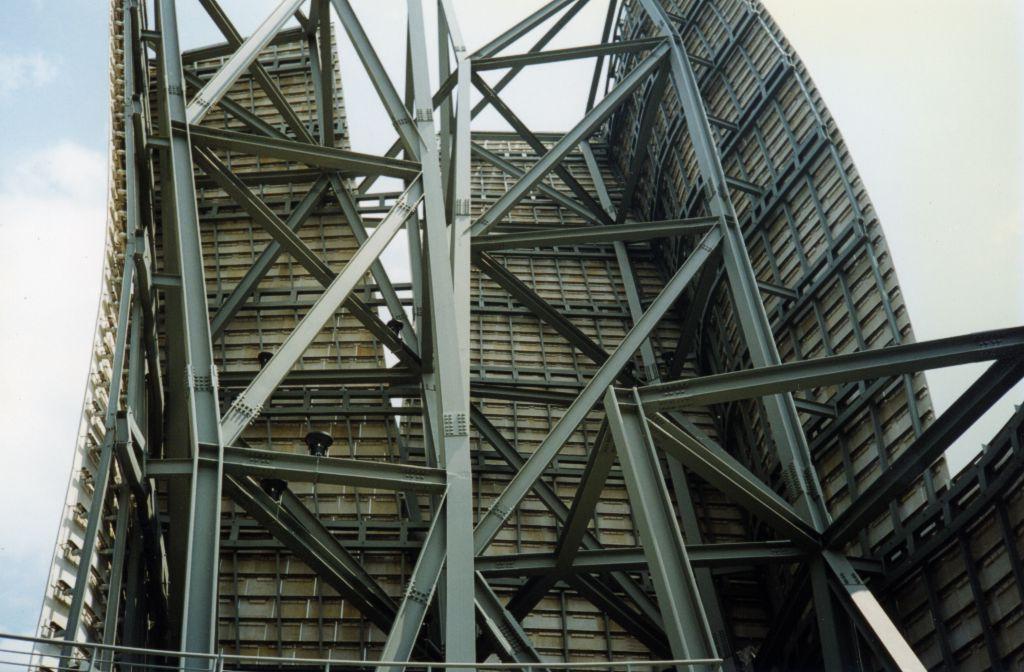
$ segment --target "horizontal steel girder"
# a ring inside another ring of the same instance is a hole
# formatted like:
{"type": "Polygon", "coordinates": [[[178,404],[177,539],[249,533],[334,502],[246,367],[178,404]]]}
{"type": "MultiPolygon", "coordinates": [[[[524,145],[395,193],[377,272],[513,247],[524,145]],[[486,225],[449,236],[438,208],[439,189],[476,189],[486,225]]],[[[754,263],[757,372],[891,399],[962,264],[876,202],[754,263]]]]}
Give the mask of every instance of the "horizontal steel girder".
{"type": "Polygon", "coordinates": [[[589,58],[604,55],[641,51],[655,47],[663,42],[665,38],[645,38],[634,40],[550,50],[533,53],[511,55],[480,59],[473,62],[474,71],[479,71],[517,67],[570,60],[589,58]]]}
{"type": "Polygon", "coordinates": [[[1024,356],[1024,327],[1014,327],[904,345],[707,376],[639,388],[640,397],[645,409],[650,412],[721,403],[846,382],[896,375],[975,362],[1024,356]]]}
{"type": "MultiPolygon", "coordinates": [[[[267,478],[279,478],[289,482],[320,483],[365,488],[379,488],[436,494],[444,493],[445,479],[443,470],[411,465],[345,458],[321,457],[267,450],[237,447],[224,447],[224,470],[238,474],[267,478]]],[[[146,476],[151,477],[184,477],[190,474],[191,458],[151,460],[146,464],[146,476]]],[[[213,460],[215,456],[207,450],[200,460],[213,460]]]]}
{"type": "MultiPolygon", "coordinates": [[[[571,566],[559,567],[557,554],[547,553],[523,553],[511,555],[477,557],[475,564],[479,571],[489,577],[546,576],[556,574],[601,573],[612,571],[637,571],[646,569],[647,563],[642,548],[618,548],[603,550],[579,550],[571,566]]],[[[690,563],[695,567],[725,567],[798,562],[806,559],[806,551],[786,541],[731,543],[686,545],[690,563]]]]}
{"type": "Polygon", "coordinates": [[[302,163],[311,166],[339,171],[346,175],[377,175],[408,179],[416,177],[420,171],[419,164],[413,162],[279,138],[275,138],[201,126],[191,125],[188,130],[191,141],[195,145],[240,152],[251,155],[266,156],[302,163]]]}
{"type": "Polygon", "coordinates": [[[707,229],[718,224],[720,220],[715,217],[697,217],[699,218],[670,220],[587,227],[561,227],[554,229],[533,230],[506,234],[493,234],[475,237],[472,241],[473,251],[484,251],[584,244],[608,243],[618,241],[640,241],[706,232],[707,229]]]}

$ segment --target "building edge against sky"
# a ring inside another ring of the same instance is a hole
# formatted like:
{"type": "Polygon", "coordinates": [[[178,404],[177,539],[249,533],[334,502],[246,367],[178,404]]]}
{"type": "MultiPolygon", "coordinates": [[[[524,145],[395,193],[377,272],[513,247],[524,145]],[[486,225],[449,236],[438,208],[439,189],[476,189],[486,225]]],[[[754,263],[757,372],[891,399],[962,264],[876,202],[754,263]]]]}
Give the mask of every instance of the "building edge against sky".
{"type": "MultiPolygon", "coordinates": [[[[801,360],[913,341],[880,229],[839,134],[797,59],[760,6],[737,2],[666,4],[678,18],[718,147],[782,361],[801,360]]],[[[1019,656],[1020,568],[1018,545],[1021,512],[1019,451],[1020,419],[1017,415],[986,451],[950,485],[941,460],[883,516],[851,541],[883,568],[869,585],[885,585],[890,614],[922,658],[977,669],[1019,656]]],[[[907,376],[816,389],[816,395],[799,399],[801,418],[828,510],[839,518],[853,498],[922,437],[933,420],[922,376],[907,376]]],[[[658,81],[650,80],[611,120],[594,148],[613,197],[629,193],[640,222],[707,215],[695,160],[678,107],[669,95],[643,124],[645,102],[658,81]]],[[[95,491],[110,357],[116,351],[118,282],[124,269],[122,161],[115,129],[112,150],[111,223],[106,276],[111,284],[101,303],[96,359],[87,396],[83,428],[41,626],[60,628],[60,612],[74,593],[75,537],[86,532],[89,494],[95,491]]],[[[814,639],[812,614],[799,608],[788,625],[799,634],[787,643],[772,639],[780,623],[773,611],[786,594],[803,594],[806,579],[787,566],[749,569],[714,579],[725,628],[714,634],[722,649],[737,654],[770,644],[779,661],[808,654],[799,644],[814,639]],[[758,596],[752,586],[767,579],[775,587],[758,596]]],[[[652,344],[656,369],[637,359],[648,378],[711,373],[749,367],[721,272],[686,294],[685,306],[701,306],[690,352],[674,347],[687,326],[686,315],[668,319],[652,344]]],[[[562,352],[544,352],[544,329],[513,317],[500,338],[494,328],[494,289],[508,287],[488,280],[472,320],[481,345],[473,351],[477,369],[508,372],[516,381],[545,379],[550,395],[571,390],[569,372],[584,380],[593,370],[562,352]],[[516,349],[499,347],[501,340],[542,343],[534,367],[516,362],[516,349]]],[[[800,481],[768,451],[768,422],[755,400],[693,411],[696,422],[764,480],[792,499],[799,498],[800,481]]],[[[592,283],[602,283],[619,304],[628,303],[621,273],[607,270],[609,246],[574,247],[580,270],[560,278],[565,251],[501,256],[502,263],[530,281],[537,294],[570,310],[592,283]],[[539,264],[557,279],[549,287],[532,272],[539,264]]],[[[763,538],[764,530],[702,480],[691,476],[695,533],[711,538],[747,541],[763,538]]],[[[692,240],[678,239],[628,249],[642,302],[650,300],[692,248],[692,240]]],[[[288,603],[325,604],[319,586],[299,586],[299,595],[262,595],[263,579],[280,572],[281,552],[273,551],[274,570],[253,559],[251,594],[234,594],[253,605],[263,598],[270,612],[250,616],[254,622],[277,618],[277,637],[268,650],[285,651],[280,610],[288,603]]],[[[224,374],[254,371],[254,354],[268,345],[259,317],[218,352],[224,374]]],[[[629,324],[628,313],[614,325],[600,299],[590,298],[591,304],[571,314],[590,336],[610,348],[629,324]]],[[[354,435],[350,419],[345,431],[350,449],[385,458],[391,442],[389,422],[365,421],[354,435]]],[[[541,429],[530,420],[517,427],[520,402],[492,395],[484,405],[521,444],[541,429]]],[[[560,626],[523,627],[545,645],[544,656],[574,656],[572,633],[563,614],[560,626]]],[[[633,2],[616,16],[617,40],[645,39],[655,33],[633,2]]],[[[514,210],[508,231],[553,217],[572,224],[572,214],[543,203],[514,210]]],[[[305,501],[336,500],[338,523],[359,516],[359,495],[312,490],[305,501]]],[[[298,57],[283,44],[266,63],[275,76],[288,78],[293,59],[308,65],[312,51],[297,46],[298,57]]],[[[499,197],[501,172],[476,165],[474,202],[499,197]]],[[[527,169],[528,146],[501,134],[477,137],[527,169]]],[[[301,423],[267,420],[271,446],[294,450],[301,423]]],[[[635,639],[605,621],[606,655],[643,651],[635,639]]],[[[560,589],[561,611],[598,623],[600,619],[576,591],[560,589]]],[[[321,236],[336,237],[338,247],[322,248],[342,262],[354,243],[345,240],[340,220],[320,223],[321,236]]],[[[209,201],[202,213],[228,233],[245,215],[216,219],[224,200],[205,183],[209,201]]],[[[597,182],[582,153],[567,163],[576,179],[594,193],[597,182]]],[[[609,535],[635,546],[630,516],[612,515],[609,535]]],[[[405,441],[414,456],[426,452],[418,423],[404,418],[405,441]]],[[[316,87],[307,79],[295,103],[314,119],[316,87]]],[[[115,128],[120,116],[115,19],[112,101],[115,128]]],[[[361,626],[348,625],[334,631],[355,636],[361,651],[373,650],[361,626]]],[[[516,535],[505,540],[511,548],[545,549],[545,542],[516,535]]],[[[533,512],[533,528],[557,537],[558,523],[533,512]]],[[[629,53],[614,58],[612,70],[624,77],[636,62],[629,53]]],[[[381,570],[392,595],[401,593],[403,574],[381,570]]],[[[278,279],[293,293],[311,291],[305,278],[278,279]]],[[[372,362],[383,354],[370,338],[367,353],[346,355],[372,362]]],[[[581,463],[570,460],[563,477],[579,483],[581,463]]],[[[480,377],[479,387],[505,388],[514,381],[480,377]]],[[[237,257],[237,251],[218,251],[216,240],[206,241],[218,260],[237,257]]],[[[578,456],[586,456],[596,438],[583,431],[578,456]]],[[[611,499],[621,508],[628,500],[619,480],[611,499]]],[[[338,81],[337,139],[345,133],[338,81]]],[[[236,612],[232,641],[241,650],[241,619],[236,612]]],[[[253,96],[251,113],[276,114],[253,96]]],[[[288,203],[292,195],[271,190],[260,195],[288,203]]],[[[110,489],[111,513],[125,493],[110,489]]],[[[252,546],[262,554],[274,545],[263,539],[252,546]]],[[[558,610],[549,603],[538,608],[547,619],[558,610]]],[[[103,607],[86,602],[99,624],[103,607]]],[[[97,555],[97,578],[110,572],[97,555]]],[[[308,572],[288,564],[301,584],[308,572]]],[[[672,482],[674,502],[679,506],[679,482],[672,482]]],[[[409,505],[394,504],[396,521],[409,505]]],[[[289,330],[278,323],[271,329],[281,337],[289,330]]],[[[503,597],[516,587],[497,583],[503,597]]],[[[354,618],[341,607],[338,623],[354,618]]],[[[226,392],[233,385],[229,374],[221,382],[226,392]]],[[[340,428],[328,422],[337,441],[340,428]]]]}

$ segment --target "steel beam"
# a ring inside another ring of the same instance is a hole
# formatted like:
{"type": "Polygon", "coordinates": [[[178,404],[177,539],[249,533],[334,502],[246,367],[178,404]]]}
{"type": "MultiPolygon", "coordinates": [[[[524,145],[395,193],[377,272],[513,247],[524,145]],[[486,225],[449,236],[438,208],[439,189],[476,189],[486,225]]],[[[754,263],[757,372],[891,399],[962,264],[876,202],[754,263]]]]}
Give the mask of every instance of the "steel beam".
{"type": "MultiPolygon", "coordinates": [[[[301,5],[304,0],[282,0],[279,4],[268,16],[252,35],[239,45],[235,52],[214,76],[189,103],[187,109],[187,121],[191,124],[199,124],[214,104],[215,104],[227,93],[238,77],[248,70],[263,48],[268,45],[284,24],[301,5]]],[[[166,38],[162,44],[166,48],[166,38]]]]}
{"type": "Polygon", "coordinates": [[[864,584],[848,560],[843,555],[827,550],[822,553],[832,579],[860,617],[867,626],[867,636],[875,638],[891,664],[901,672],[925,672],[926,669],[871,592],[864,584]]]}
{"type": "Polygon", "coordinates": [[[575,400],[485,514],[480,519],[474,533],[474,544],[478,555],[490,544],[508,517],[537,480],[579,423],[587,415],[651,331],[671,307],[682,291],[721,241],[720,229],[715,228],[703,237],[695,250],[681,266],[644,313],[590,380],[575,400]]]}
{"type": "MultiPolygon", "coordinates": [[[[283,138],[287,137],[284,133],[264,121],[244,107],[226,96],[218,102],[218,106],[247,126],[253,131],[267,136],[283,138]]],[[[192,88],[197,90],[203,87],[204,80],[191,72],[185,71],[185,78],[192,88]]]]}
{"type": "Polygon", "coordinates": [[[414,178],[420,173],[419,164],[412,162],[300,142],[288,139],[275,138],[195,125],[189,127],[189,134],[193,143],[201,146],[241,152],[246,154],[271,157],[342,172],[346,175],[365,175],[370,174],[402,178],[414,178]]]}
{"type": "MultiPolygon", "coordinates": [[[[647,569],[647,563],[644,548],[638,547],[578,551],[571,565],[562,565],[558,553],[520,553],[513,555],[479,556],[476,561],[477,570],[488,577],[559,576],[583,573],[603,573],[611,571],[631,572],[647,569]]],[[[710,544],[687,544],[686,549],[690,563],[694,568],[718,568],[745,567],[750,565],[783,564],[801,562],[807,558],[807,551],[785,541],[764,541],[758,542],[718,543],[710,544]]]]}
{"type": "Polygon", "coordinates": [[[473,60],[491,57],[517,41],[567,5],[571,4],[575,0],[552,0],[471,54],[473,60]]]}
{"type": "Polygon", "coordinates": [[[819,536],[788,503],[707,436],[703,436],[695,426],[691,425],[685,430],[663,416],[655,415],[649,418],[649,432],[658,446],[677,459],[687,468],[693,471],[726,494],[774,529],[804,548],[814,549],[820,545],[819,536]]]}
{"type": "Polygon", "coordinates": [[[418,179],[403,195],[362,246],[354,254],[341,272],[337,275],[314,305],[297,325],[265,367],[261,369],[249,386],[235,400],[221,423],[221,431],[225,445],[234,443],[248,424],[258,415],[260,409],[323,327],[345,301],[398,230],[415,209],[423,195],[418,179]]]}
{"type": "Polygon", "coordinates": [[[502,234],[492,234],[475,237],[472,242],[473,250],[481,252],[499,250],[586,244],[596,244],[616,242],[631,242],[705,233],[710,227],[718,225],[719,220],[713,216],[692,218],[598,226],[563,227],[502,234]]]}
{"type": "Polygon", "coordinates": [[[431,419],[438,424],[439,454],[447,474],[448,486],[445,509],[446,537],[444,587],[442,605],[445,636],[445,661],[450,662],[475,662],[475,638],[466,636],[474,627],[474,583],[472,535],[473,505],[469,429],[469,391],[468,366],[460,365],[459,312],[454,301],[451,249],[451,242],[445,212],[443,182],[433,114],[421,0],[407,0],[408,32],[413,96],[419,135],[424,139],[420,156],[423,166],[425,224],[424,241],[427,263],[435,388],[431,393],[438,411],[431,419]],[[455,339],[445,333],[455,325],[455,339]]]}
{"type": "MultiPolygon", "coordinates": [[[[540,52],[578,13],[586,5],[589,0],[577,0],[574,4],[557,19],[533,45],[528,51],[529,55],[540,52]]],[[[492,89],[499,94],[522,70],[525,65],[515,65],[496,82],[492,89]]],[[[482,99],[472,108],[472,119],[489,106],[487,99],[482,99]]]]}
{"type": "Polygon", "coordinates": [[[555,143],[529,171],[473,224],[472,231],[474,237],[486,234],[545,176],[552,170],[583,140],[590,136],[605,119],[609,117],[616,108],[660,66],[668,50],[665,45],[656,48],[629,73],[604,99],[585,115],[579,123],[555,143]]]}
{"type": "MultiPolygon", "coordinates": [[[[268,478],[279,478],[288,482],[320,483],[365,488],[379,488],[441,495],[446,488],[442,470],[419,466],[347,458],[321,457],[277,451],[227,446],[224,450],[223,465],[225,470],[238,475],[268,478]]],[[[181,459],[148,460],[145,471],[148,477],[159,478],[188,474],[188,465],[181,459]]],[[[203,460],[211,459],[208,455],[204,455],[203,460]]]]}
{"type": "MultiPolygon", "coordinates": [[[[543,143],[519,118],[504,102],[494,90],[478,75],[473,75],[473,84],[490,104],[506,121],[525,142],[531,147],[538,157],[542,157],[548,150],[543,143]]],[[[607,225],[613,224],[611,220],[601,207],[590,194],[571,174],[563,165],[555,165],[553,169],[561,180],[592,213],[596,216],[598,220],[607,225]]]]}
{"type": "Polygon", "coordinates": [[[317,28],[319,71],[318,83],[320,92],[320,103],[318,107],[318,119],[320,127],[320,143],[326,146],[335,146],[334,111],[334,82],[333,51],[330,8],[328,0],[313,0],[310,6],[318,12],[316,24],[317,28]]]}
{"type": "Polygon", "coordinates": [[[252,480],[228,474],[225,478],[225,490],[230,497],[266,528],[275,537],[312,568],[342,595],[352,600],[355,607],[382,629],[387,629],[395,617],[396,609],[393,602],[356,559],[349,554],[291,492],[286,489],[280,502],[275,501],[252,480]]]}
{"type": "Polygon", "coordinates": [[[169,273],[180,275],[180,287],[170,291],[172,308],[168,310],[168,339],[177,343],[168,356],[168,366],[179,365],[169,385],[167,424],[171,454],[193,457],[193,475],[187,492],[172,493],[170,507],[181,506],[183,527],[173,540],[185,562],[173,579],[179,583],[173,593],[181,596],[181,650],[196,653],[209,653],[215,650],[222,470],[220,466],[220,416],[208,312],[202,248],[188,133],[172,132],[174,124],[184,128],[188,119],[183,95],[185,82],[182,69],[174,0],[157,0],[161,41],[158,57],[161,97],[161,131],[169,140],[162,154],[162,193],[165,267],[169,273]],[[213,464],[199,462],[199,445],[217,446],[218,455],[213,464]]]}
{"type": "Polygon", "coordinates": [[[853,539],[877,517],[888,509],[888,505],[908,489],[959,437],[1024,376],[1024,359],[997,360],[969,388],[881,473],[877,479],[865,488],[835,520],[826,532],[825,541],[829,547],[838,549],[853,539]]]}
{"type": "Polygon", "coordinates": [[[975,333],[961,336],[851,353],[677,381],[641,388],[640,395],[646,410],[656,411],[714,404],[848,382],[896,375],[961,364],[1007,358],[1019,358],[1024,352],[1024,326],[975,333]]]}
{"type": "Polygon", "coordinates": [[[406,151],[413,157],[419,157],[422,140],[418,134],[415,120],[405,105],[390,79],[348,0],[331,0],[342,25],[349,37],[352,44],[393,124],[406,151]]]}
{"type": "MultiPolygon", "coordinates": [[[[535,188],[555,202],[573,212],[587,221],[596,221],[597,218],[594,213],[583,205],[543,182],[539,182],[535,188]]],[[[471,151],[475,155],[498,168],[507,174],[518,179],[522,178],[527,172],[477,143],[472,143],[471,151]]],[[[491,236],[479,236],[484,240],[489,239],[491,236]]]]}
{"type": "Polygon", "coordinates": [[[588,58],[616,54],[644,51],[655,47],[663,42],[665,38],[643,38],[634,40],[626,40],[600,44],[549,50],[529,53],[478,59],[474,61],[474,70],[478,72],[497,69],[501,69],[588,58]]]}
{"type": "Polygon", "coordinates": [[[604,409],[622,469],[633,515],[657,595],[667,636],[675,659],[717,657],[709,625],[705,615],[694,575],[671,504],[657,455],[641,407],[628,409],[621,407],[614,390],[609,388],[604,397],[604,409]]]}
{"type": "MultiPolygon", "coordinates": [[[[305,125],[301,121],[277,85],[263,66],[254,58],[249,68],[251,75],[273,105],[281,115],[288,127],[295,133],[296,137],[306,142],[312,143],[313,139],[305,125]]],[[[229,46],[237,51],[242,46],[244,41],[232,22],[216,0],[199,0],[202,6],[227,41],[229,46]]],[[[218,102],[228,110],[230,104],[225,94],[218,102]]],[[[204,88],[201,81],[200,89],[204,88]]]]}
{"type": "Polygon", "coordinates": [[[650,136],[656,125],[656,119],[665,91],[668,80],[669,66],[662,67],[652,82],[642,107],[639,129],[634,145],[633,154],[626,177],[626,182],[618,209],[617,223],[625,222],[631,210],[634,195],[641,176],[643,163],[648,155],[648,147],[650,136]]]}
{"type": "MultiPolygon", "coordinates": [[[[481,437],[493,446],[499,457],[515,470],[521,470],[526,464],[527,458],[523,457],[515,447],[511,445],[476,406],[470,405],[470,420],[481,437]]],[[[642,587],[623,572],[611,571],[610,579],[634,602],[643,613],[660,627],[656,608],[642,587]]],[[[532,490],[561,524],[567,526],[572,515],[570,510],[551,486],[543,478],[539,478],[532,484],[532,490]]],[[[547,589],[538,585],[535,590],[518,593],[510,603],[524,605],[531,600],[536,600],[526,610],[532,609],[533,604],[543,598],[543,594],[547,589]]],[[[584,532],[580,543],[585,550],[602,550],[602,545],[595,535],[584,527],[584,532]]]]}
{"type": "Polygon", "coordinates": [[[600,364],[608,358],[607,352],[585,334],[557,309],[542,298],[514,274],[487,253],[475,253],[472,258],[475,265],[511,296],[526,307],[594,362],[600,364]]]}
{"type": "Polygon", "coordinates": [[[475,606],[478,618],[485,624],[484,631],[492,640],[493,645],[505,662],[531,663],[531,670],[543,668],[536,665],[543,661],[534,647],[529,637],[518,622],[506,609],[480,572],[474,574],[475,584],[475,606]]]}
{"type": "Polygon", "coordinates": [[[616,457],[615,446],[607,430],[607,423],[602,423],[590,454],[575,497],[558,541],[555,553],[558,569],[563,570],[576,564],[576,557],[600,499],[603,489],[616,457]]]}
{"type": "MultiPolygon", "coordinates": [[[[446,545],[445,498],[435,508],[434,517],[407,584],[403,598],[391,623],[384,629],[389,633],[381,652],[381,660],[400,662],[409,661],[432,597],[439,582],[444,565],[446,545]]],[[[377,672],[404,672],[404,668],[397,666],[379,666],[377,672]]]]}
{"type": "MultiPolygon", "coordinates": [[[[211,322],[211,331],[215,339],[222,335],[226,327],[256,289],[259,283],[271,268],[283,250],[282,244],[276,240],[272,240],[247,270],[243,277],[219,307],[211,322]]],[[[287,229],[296,232],[314,211],[328,186],[327,178],[321,177],[293,209],[286,223],[287,229]]]]}

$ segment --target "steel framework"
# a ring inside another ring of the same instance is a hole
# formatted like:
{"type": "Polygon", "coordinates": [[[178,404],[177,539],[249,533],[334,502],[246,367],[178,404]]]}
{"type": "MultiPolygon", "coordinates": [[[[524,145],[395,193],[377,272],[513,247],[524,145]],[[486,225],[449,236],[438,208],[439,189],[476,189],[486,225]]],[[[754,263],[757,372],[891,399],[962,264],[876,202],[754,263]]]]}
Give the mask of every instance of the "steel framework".
{"type": "MultiPolygon", "coordinates": [[[[915,344],[879,226],[837,130],[802,66],[758,2],[738,0],[613,0],[593,45],[545,48],[589,0],[552,0],[474,52],[467,49],[452,0],[437,1],[437,35],[428,31],[421,0],[407,0],[405,91],[384,67],[373,44],[348,0],[281,0],[253,34],[243,38],[216,0],[198,0],[225,38],[222,44],[182,51],[174,0],[111,0],[112,185],[104,295],[82,433],[40,626],[53,644],[36,643],[39,666],[63,669],[87,641],[180,651],[388,661],[505,662],[534,666],[555,660],[700,659],[695,669],[1011,669],[1024,662],[1021,416],[1019,412],[963,475],[950,481],[942,451],[1024,375],[1024,327],[915,344]],[[578,123],[562,134],[535,133],[500,95],[524,69],[575,59],[595,61],[589,98],[578,123]],[[350,150],[335,43],[349,40],[398,136],[382,157],[350,150]],[[948,412],[933,418],[921,371],[979,361],[994,363],[948,412]],[[380,256],[397,235],[408,241],[411,282],[398,282],[380,256]],[[475,131],[472,118],[490,106],[509,124],[509,133],[475,131]],[[441,68],[436,92],[427,65],[433,49],[441,68]]],[[[100,667],[159,662],[150,650],[100,667]]],[[[207,665],[200,655],[176,658],[183,670],[207,665]]]]}

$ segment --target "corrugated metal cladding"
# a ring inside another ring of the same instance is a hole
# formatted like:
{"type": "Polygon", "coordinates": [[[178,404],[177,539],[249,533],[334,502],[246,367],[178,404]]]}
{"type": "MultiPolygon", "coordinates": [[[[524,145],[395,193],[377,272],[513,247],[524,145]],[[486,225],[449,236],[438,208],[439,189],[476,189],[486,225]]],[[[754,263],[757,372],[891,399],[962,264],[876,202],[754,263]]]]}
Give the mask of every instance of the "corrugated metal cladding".
{"type": "MultiPolygon", "coordinates": [[[[698,77],[739,218],[784,362],[908,342],[914,338],[879,223],[843,142],[808,75],[771,19],[755,1],[665,2],[678,19],[698,77]]],[[[1024,664],[1022,530],[1024,526],[1022,416],[1019,412],[971,466],[951,482],[941,460],[858,539],[849,552],[875,559],[871,586],[931,669],[1015,669],[1024,664]]],[[[386,634],[230,501],[224,499],[218,637],[225,652],[306,657],[374,658],[386,634]]],[[[475,268],[472,277],[472,374],[474,400],[515,451],[530,454],[597,366],[475,268]]],[[[112,487],[106,502],[92,502],[124,258],[124,121],[121,2],[113,1],[111,29],[111,189],[107,252],[94,358],[69,489],[40,624],[46,635],[63,631],[87,512],[99,504],[114,513],[119,490],[112,487]]],[[[836,515],[933,421],[923,376],[901,377],[819,389],[799,406],[829,509],[836,515]]],[[[416,406],[391,395],[404,382],[365,375],[343,387],[305,372],[285,383],[243,437],[251,447],[306,453],[305,434],[317,429],[333,436],[332,456],[424,463],[422,432],[416,406]]],[[[491,254],[607,351],[615,347],[632,323],[621,274],[633,272],[642,300],[651,300],[688,252],[690,240],[628,244],[630,268],[621,268],[611,245],[594,244],[491,254]]],[[[402,595],[431,515],[426,497],[406,499],[392,491],[292,484],[294,491],[395,600],[402,595]]],[[[767,639],[785,666],[817,654],[805,575],[781,566],[716,572],[713,579],[727,626],[715,635],[748,661],[767,639]]],[[[587,583],[558,584],[531,609],[518,579],[494,580],[545,659],[582,661],[665,656],[612,621],[587,583]]],[[[322,289],[318,282],[287,255],[279,257],[253,296],[214,338],[223,405],[229,404],[259,368],[259,353],[278,347],[322,289]]],[[[631,213],[637,221],[698,216],[706,212],[695,160],[674,95],[661,102],[631,213]]],[[[679,308],[702,313],[693,351],[679,350],[683,312],[662,321],[651,340],[663,379],[749,367],[723,277],[708,275],[708,300],[691,290],[679,308]]],[[[251,175],[256,194],[285,219],[312,190],[318,206],[297,234],[333,268],[339,269],[358,247],[334,200],[320,196],[319,175],[298,165],[218,152],[237,175],[251,175]]],[[[212,319],[271,238],[198,170],[197,191],[212,319]]],[[[781,472],[768,445],[761,406],[752,402],[689,411],[692,420],[772,485],[790,496],[791,476],[781,472]]],[[[298,370],[361,372],[387,363],[380,343],[343,310],[305,353],[298,370]]],[[[713,488],[694,476],[689,485],[698,528],[685,531],[690,543],[762,540],[772,534],[713,488]]],[[[317,133],[316,98],[305,40],[278,39],[259,58],[303,121],[317,133]]],[[[617,202],[632,157],[647,90],[642,87],[592,143],[602,176],[617,202]]],[[[487,555],[554,551],[561,524],[533,493],[508,520],[487,555]]],[[[572,502],[602,417],[595,410],[567,442],[543,479],[567,503],[572,502]]],[[[621,473],[615,468],[597,508],[592,531],[607,548],[637,546],[621,473]]],[[[514,466],[473,430],[476,509],[482,515],[514,474],[514,466]]],[[[514,208],[499,230],[585,224],[578,216],[537,190],[514,208]]],[[[101,639],[114,520],[102,524],[83,626],[91,639],[101,639]]],[[[515,180],[488,162],[473,164],[473,216],[483,213],[515,180]]],[[[476,133],[473,141],[522,169],[536,161],[531,149],[512,134],[476,133]]],[[[272,125],[282,121],[259,87],[245,75],[232,88],[230,98],[272,125]]],[[[616,39],[635,39],[653,32],[632,1],[625,1],[617,18],[616,39]]],[[[206,79],[230,51],[208,49],[184,55],[186,71],[206,79]]],[[[367,221],[378,220],[398,196],[397,192],[360,200],[367,221]]],[[[340,77],[335,62],[336,140],[348,146],[340,77]]],[[[565,162],[573,176],[594,194],[593,179],[580,152],[565,162]]],[[[241,129],[238,120],[215,109],[202,123],[213,128],[241,129]]],[[[357,295],[370,306],[384,306],[370,279],[357,295]]],[[[619,55],[611,72],[626,72],[633,56],[619,55]]],[[[409,298],[409,284],[395,284],[409,298]]],[[[565,188],[551,176],[547,186],[565,188]]]]}

